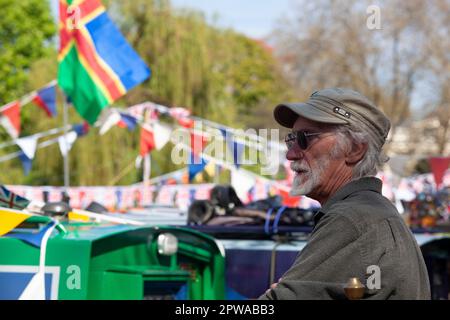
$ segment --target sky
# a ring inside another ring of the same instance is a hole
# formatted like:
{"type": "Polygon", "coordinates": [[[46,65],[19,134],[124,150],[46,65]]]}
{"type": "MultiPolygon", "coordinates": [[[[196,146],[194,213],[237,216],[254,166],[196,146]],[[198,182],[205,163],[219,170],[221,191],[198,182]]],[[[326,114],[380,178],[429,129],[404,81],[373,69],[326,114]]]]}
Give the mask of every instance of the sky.
{"type": "MultiPolygon", "coordinates": [[[[295,3],[301,0],[171,0],[172,6],[176,8],[190,8],[204,12],[208,22],[213,23],[220,27],[231,28],[252,38],[261,39],[268,35],[275,25],[276,21],[289,12],[289,9],[293,7],[295,3]]],[[[58,0],[49,0],[55,17],[57,13],[58,0]]],[[[128,2],[133,0],[124,0],[128,2]]]]}
{"type": "MultiPolygon", "coordinates": [[[[189,8],[204,12],[206,18],[209,23],[213,25],[225,28],[231,28],[252,38],[258,39],[262,39],[269,35],[276,25],[282,18],[290,15],[293,9],[304,0],[170,0],[172,7],[176,9],[189,8]]],[[[422,105],[423,94],[423,90],[418,90],[417,95],[414,97],[413,110],[419,111],[418,106],[422,105]]],[[[58,0],[50,0],[52,10],[55,16],[57,15],[58,0]]],[[[133,0],[123,0],[127,2],[133,0]]],[[[415,114],[420,114],[420,111],[415,114]]]]}
{"type": "Polygon", "coordinates": [[[289,12],[289,9],[294,6],[295,0],[171,0],[172,5],[177,8],[187,7],[203,11],[206,15],[207,21],[212,22],[221,27],[228,28],[232,28],[250,37],[259,39],[267,36],[274,27],[277,21],[289,12]],[[219,18],[215,21],[215,16],[219,18]]]}

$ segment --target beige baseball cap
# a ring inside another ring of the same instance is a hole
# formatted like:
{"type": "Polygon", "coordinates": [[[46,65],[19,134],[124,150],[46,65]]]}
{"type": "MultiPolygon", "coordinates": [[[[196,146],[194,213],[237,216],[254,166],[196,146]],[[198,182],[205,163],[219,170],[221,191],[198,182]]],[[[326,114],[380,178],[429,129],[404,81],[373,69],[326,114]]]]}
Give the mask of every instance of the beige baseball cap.
{"type": "Polygon", "coordinates": [[[380,149],[385,142],[390,129],[390,121],[386,116],[376,105],[363,95],[351,89],[339,88],[328,88],[314,92],[305,103],[283,103],[275,107],[274,112],[274,119],[281,125],[285,127],[292,128],[299,115],[310,120],[322,123],[349,125],[355,125],[363,130],[367,131],[377,143],[380,149]]]}

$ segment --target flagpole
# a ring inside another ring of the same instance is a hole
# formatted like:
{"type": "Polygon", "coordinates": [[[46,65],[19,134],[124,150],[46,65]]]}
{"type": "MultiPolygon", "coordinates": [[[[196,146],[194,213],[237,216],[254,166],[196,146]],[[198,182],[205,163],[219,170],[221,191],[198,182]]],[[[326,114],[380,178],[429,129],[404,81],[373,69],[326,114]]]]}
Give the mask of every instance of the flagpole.
{"type": "Polygon", "coordinates": [[[63,116],[64,138],[64,143],[66,148],[66,152],[63,156],[64,168],[64,185],[66,194],[68,194],[68,188],[70,184],[69,165],[69,151],[67,138],[68,126],[68,111],[67,98],[63,96],[63,116]]]}

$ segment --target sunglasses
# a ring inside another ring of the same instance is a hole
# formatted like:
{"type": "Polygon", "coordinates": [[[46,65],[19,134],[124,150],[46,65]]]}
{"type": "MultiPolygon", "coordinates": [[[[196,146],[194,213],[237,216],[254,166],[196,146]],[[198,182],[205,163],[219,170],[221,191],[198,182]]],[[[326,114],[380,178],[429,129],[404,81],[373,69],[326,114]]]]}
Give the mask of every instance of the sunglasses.
{"type": "Polygon", "coordinates": [[[292,132],[286,135],[285,140],[288,150],[292,149],[296,143],[300,148],[301,150],[305,150],[308,148],[309,142],[310,137],[317,136],[323,134],[322,132],[318,133],[309,133],[306,131],[295,131],[297,132],[292,132]]]}

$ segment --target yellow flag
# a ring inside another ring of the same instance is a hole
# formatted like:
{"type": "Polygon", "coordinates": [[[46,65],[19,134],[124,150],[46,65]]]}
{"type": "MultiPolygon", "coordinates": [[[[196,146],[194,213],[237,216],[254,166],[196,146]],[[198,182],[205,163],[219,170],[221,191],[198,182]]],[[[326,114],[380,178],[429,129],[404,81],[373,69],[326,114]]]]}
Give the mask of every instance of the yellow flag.
{"type": "Polygon", "coordinates": [[[74,221],[78,221],[87,222],[89,221],[89,217],[85,215],[71,211],[68,214],[68,216],[69,220],[74,221]]]}
{"type": "Polygon", "coordinates": [[[0,236],[2,236],[7,233],[11,231],[28,218],[32,216],[33,215],[14,210],[10,209],[2,208],[0,210],[0,236]]]}

